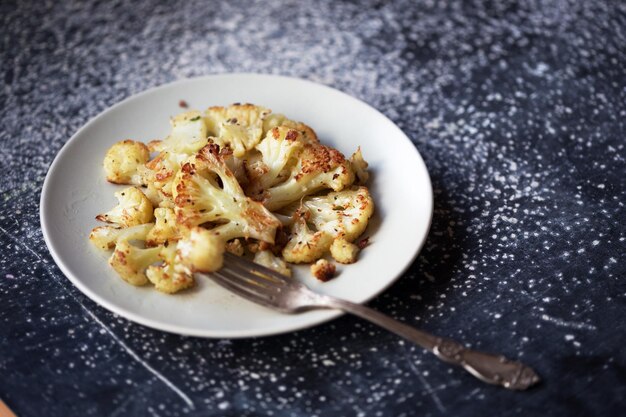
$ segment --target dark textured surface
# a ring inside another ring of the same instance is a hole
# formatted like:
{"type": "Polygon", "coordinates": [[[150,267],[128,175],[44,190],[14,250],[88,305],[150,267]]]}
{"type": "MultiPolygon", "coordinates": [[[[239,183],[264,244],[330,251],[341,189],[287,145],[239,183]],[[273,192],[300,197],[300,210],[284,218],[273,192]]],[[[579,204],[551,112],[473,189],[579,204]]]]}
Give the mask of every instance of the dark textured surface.
{"type": "Polygon", "coordinates": [[[19,416],[89,416],[338,415],[345,416],[619,415],[626,397],[625,303],[626,243],[625,80],[626,12],[622,1],[451,2],[365,2],[361,4],[272,2],[180,2],[176,6],[139,1],[124,3],[1,2],[0,9],[0,171],[0,395],[19,416]],[[367,101],[394,120],[413,140],[430,169],[436,198],[433,228],[420,258],[395,285],[372,303],[375,308],[420,327],[526,360],[542,374],[545,383],[528,393],[514,393],[481,384],[383,331],[349,316],[299,333],[256,340],[201,340],[155,332],[117,317],[83,296],[60,272],[47,252],[39,227],[38,200],[46,169],[67,139],[90,118],[132,93],[183,77],[238,71],[284,74],[319,81],[367,101]]]}

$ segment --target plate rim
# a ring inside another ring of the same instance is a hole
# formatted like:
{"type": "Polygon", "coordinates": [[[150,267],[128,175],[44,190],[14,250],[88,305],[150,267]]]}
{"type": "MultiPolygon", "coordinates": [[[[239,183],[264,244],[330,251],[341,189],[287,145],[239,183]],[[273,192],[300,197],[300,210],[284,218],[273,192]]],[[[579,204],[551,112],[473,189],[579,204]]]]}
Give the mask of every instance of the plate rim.
{"type": "Polygon", "coordinates": [[[64,155],[81,134],[105,115],[116,108],[159,90],[187,83],[219,78],[254,77],[279,79],[301,82],[337,93],[359,102],[388,121],[404,140],[410,144],[415,157],[419,160],[418,169],[428,185],[426,188],[427,194],[422,196],[428,203],[428,223],[412,255],[396,275],[378,290],[359,303],[364,304],[380,295],[399,279],[414,262],[426,242],[432,224],[434,201],[432,182],[425,162],[417,148],[405,132],[383,113],[366,102],[343,91],[311,80],[295,77],[271,74],[244,72],[220,73],[180,79],[148,88],[132,95],[110,106],[91,118],[68,139],[57,153],[49,166],[41,189],[39,209],[40,224],[44,240],[48,250],[56,264],[67,279],[92,301],[111,312],[128,320],[153,329],[179,335],[207,338],[224,339],[232,339],[269,336],[290,333],[309,328],[328,322],[347,313],[340,311],[326,310],[327,314],[304,323],[266,330],[255,329],[245,330],[214,330],[194,328],[160,322],[116,306],[96,292],[91,290],[71,273],[69,268],[55,250],[50,237],[47,204],[51,181],[64,155]]]}

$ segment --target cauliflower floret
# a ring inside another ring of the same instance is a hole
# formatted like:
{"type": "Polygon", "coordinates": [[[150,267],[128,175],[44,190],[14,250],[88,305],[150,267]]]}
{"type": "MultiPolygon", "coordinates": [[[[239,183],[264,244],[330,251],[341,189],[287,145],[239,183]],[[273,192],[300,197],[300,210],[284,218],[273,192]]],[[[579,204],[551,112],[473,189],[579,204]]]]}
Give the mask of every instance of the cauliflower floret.
{"type": "Polygon", "coordinates": [[[347,241],[343,237],[339,237],[333,241],[330,247],[330,252],[332,257],[338,262],[344,264],[350,264],[356,262],[359,249],[356,245],[347,241]]]}
{"type": "Polygon", "coordinates": [[[184,153],[176,153],[168,151],[163,151],[145,165],[145,167],[139,170],[143,182],[148,188],[152,188],[157,191],[158,198],[160,199],[159,205],[164,201],[171,200],[173,193],[173,183],[176,175],[179,171],[182,165],[190,156],[184,153]]]}
{"type": "MultiPolygon", "coordinates": [[[[228,168],[233,174],[240,185],[243,186],[247,185],[249,181],[248,176],[247,167],[247,163],[246,159],[234,157],[232,154],[232,150],[228,147],[220,148],[220,155],[228,168]]],[[[250,155],[254,150],[246,154],[245,158],[250,158],[250,155]]]]}
{"type": "Polygon", "coordinates": [[[121,240],[115,245],[115,250],[108,262],[113,268],[124,280],[133,285],[139,286],[144,285],[148,282],[145,272],[149,266],[159,261],[160,247],[143,249],[132,245],[126,240],[121,240]]]}
{"type": "Polygon", "coordinates": [[[291,169],[289,178],[284,182],[276,185],[266,191],[263,203],[269,210],[275,210],[299,200],[304,196],[314,193],[325,188],[330,188],[335,191],[339,191],[352,184],[354,180],[354,175],[351,165],[338,150],[319,144],[306,144],[298,157],[298,163],[291,169]]]}
{"type": "Polygon", "coordinates": [[[154,215],[156,219],[156,224],[150,231],[146,237],[146,246],[155,246],[169,242],[180,240],[180,232],[176,223],[176,217],[173,209],[169,208],[156,208],[154,211],[154,215]]]}
{"type": "MultiPolygon", "coordinates": [[[[172,208],[174,204],[171,201],[171,197],[165,196],[159,189],[158,190],[152,182],[141,187],[142,191],[151,202],[154,207],[169,207],[171,202],[172,208]]],[[[143,183],[143,177],[142,180],[143,183]]]]}
{"type": "Polygon", "coordinates": [[[335,276],[336,269],[335,265],[331,263],[325,259],[319,259],[316,263],[312,264],[310,268],[313,276],[319,280],[323,282],[327,282],[335,276]]]}
{"type": "Polygon", "coordinates": [[[232,173],[227,167],[219,154],[219,146],[211,144],[202,149],[188,162],[184,164],[175,181],[175,210],[178,222],[189,228],[209,222],[220,224],[212,230],[222,238],[224,242],[238,237],[253,238],[274,243],[276,229],[280,226],[280,222],[261,204],[246,196],[232,173]]]}
{"type": "Polygon", "coordinates": [[[177,115],[170,120],[171,128],[171,132],[165,140],[159,142],[154,141],[149,144],[154,151],[167,151],[171,153],[191,155],[207,144],[208,140],[208,135],[206,123],[200,111],[190,111],[177,115]]]}
{"type": "Polygon", "coordinates": [[[281,126],[297,130],[302,134],[302,138],[305,143],[317,143],[319,141],[315,132],[311,127],[301,122],[297,122],[286,118],[286,116],[282,114],[270,114],[264,119],[263,128],[264,135],[273,128],[281,126]]]}
{"type": "Polygon", "coordinates": [[[234,104],[228,107],[211,107],[205,111],[205,118],[209,134],[213,137],[214,142],[223,147],[227,145],[233,150],[234,156],[240,158],[248,151],[258,144],[261,139],[263,132],[263,121],[271,112],[271,110],[250,104],[234,104]]]}
{"type": "Polygon", "coordinates": [[[97,215],[95,219],[106,222],[117,224],[123,227],[128,227],[151,222],[153,219],[153,207],[150,201],[138,187],[129,187],[114,194],[119,203],[118,205],[106,213],[97,215]]]}
{"type": "Polygon", "coordinates": [[[138,178],[137,168],[149,161],[150,153],[148,148],[145,144],[131,140],[125,140],[116,143],[107,151],[103,163],[107,180],[112,183],[119,184],[137,184],[138,178]]]}
{"type": "Polygon", "coordinates": [[[348,242],[352,242],[363,233],[374,210],[374,204],[367,187],[357,187],[359,188],[337,192],[332,192],[325,196],[317,196],[304,198],[300,206],[290,207],[291,211],[298,210],[308,212],[308,221],[315,225],[318,230],[323,230],[329,233],[333,238],[342,237],[348,242]]]}
{"type": "Polygon", "coordinates": [[[235,239],[226,243],[226,251],[237,256],[243,256],[245,252],[245,249],[240,239],[235,239]]]}
{"type": "Polygon", "coordinates": [[[107,226],[100,226],[93,228],[88,239],[97,247],[103,250],[109,250],[113,249],[118,241],[127,240],[125,241],[140,240],[145,240],[147,235],[153,227],[155,223],[148,223],[126,228],[107,226]]]}
{"type": "Polygon", "coordinates": [[[262,156],[257,160],[247,164],[247,168],[250,182],[246,189],[248,195],[254,196],[262,194],[263,191],[285,179],[280,177],[284,170],[289,164],[293,165],[294,159],[303,147],[302,134],[295,130],[283,126],[274,128],[268,132],[266,136],[256,147],[262,156]]]}
{"type": "Polygon", "coordinates": [[[195,281],[192,274],[182,265],[177,257],[177,244],[171,244],[166,247],[162,247],[158,257],[164,262],[160,265],[153,265],[148,267],[146,271],[146,275],[148,279],[155,287],[159,291],[170,294],[174,293],[193,286],[195,281]]]}
{"type": "Polygon", "coordinates": [[[327,231],[321,230],[314,232],[309,229],[306,220],[307,215],[297,212],[294,216],[294,222],[292,226],[290,237],[282,252],[283,257],[287,262],[298,263],[309,263],[321,258],[329,248],[332,242],[333,238],[327,231]]]}
{"type": "Polygon", "coordinates": [[[214,231],[197,227],[192,229],[189,234],[178,242],[177,249],[177,256],[180,262],[195,272],[210,272],[215,271],[221,268],[223,263],[223,255],[226,249],[224,240],[220,236],[215,234],[214,231]]]}
{"type": "Polygon", "coordinates": [[[271,251],[267,250],[263,250],[256,253],[254,257],[253,262],[271,269],[281,274],[286,276],[291,277],[292,273],[291,269],[287,265],[283,260],[275,256],[271,251]]]}
{"type": "Polygon", "coordinates": [[[358,180],[358,184],[364,184],[369,180],[368,164],[363,158],[360,145],[350,158],[350,162],[358,180]]]}

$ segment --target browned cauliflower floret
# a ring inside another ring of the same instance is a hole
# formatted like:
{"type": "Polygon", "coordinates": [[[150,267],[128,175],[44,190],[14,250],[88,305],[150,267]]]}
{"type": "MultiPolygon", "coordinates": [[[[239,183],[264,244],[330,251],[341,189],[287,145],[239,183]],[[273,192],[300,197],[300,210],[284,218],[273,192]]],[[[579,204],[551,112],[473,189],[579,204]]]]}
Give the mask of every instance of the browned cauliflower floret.
{"type": "Polygon", "coordinates": [[[246,196],[232,173],[227,167],[219,154],[219,146],[212,144],[204,148],[188,162],[184,164],[175,181],[175,210],[178,222],[189,228],[211,222],[218,225],[211,231],[216,235],[220,236],[224,242],[238,237],[253,238],[271,243],[274,242],[276,229],[280,226],[280,222],[261,204],[246,196]]]}
{"type": "Polygon", "coordinates": [[[163,201],[167,201],[172,199],[173,191],[173,183],[176,175],[179,171],[182,165],[190,156],[184,153],[175,153],[168,151],[162,151],[152,160],[146,163],[144,168],[140,169],[140,173],[143,182],[153,193],[157,193],[152,197],[156,200],[159,200],[159,205],[163,201]]]}
{"type": "Polygon", "coordinates": [[[298,157],[298,162],[290,171],[289,178],[266,191],[263,202],[266,207],[271,210],[279,209],[291,203],[298,201],[305,196],[329,187],[335,191],[339,191],[352,184],[354,180],[354,175],[351,165],[340,152],[335,149],[319,144],[305,144],[298,157]]]}
{"type": "MultiPolygon", "coordinates": [[[[141,190],[151,202],[154,207],[166,207],[173,208],[173,203],[171,199],[171,195],[167,196],[157,189],[154,183],[150,183],[146,184],[142,184],[141,190]]],[[[148,178],[143,176],[147,169],[144,165],[141,182],[148,178]]]]}
{"type": "Polygon", "coordinates": [[[162,244],[179,240],[181,236],[179,229],[176,223],[176,216],[173,209],[169,208],[156,208],[154,211],[154,215],[156,219],[156,223],[145,238],[147,246],[156,246],[162,244]]]}
{"type": "Polygon", "coordinates": [[[274,255],[271,251],[267,250],[257,251],[253,260],[256,263],[271,269],[283,275],[291,277],[292,273],[290,269],[285,262],[285,261],[274,255]]]}
{"type": "Polygon", "coordinates": [[[345,240],[342,236],[334,240],[330,247],[330,252],[332,257],[338,262],[344,264],[350,264],[356,262],[359,250],[358,246],[345,240]]]}
{"type": "Polygon", "coordinates": [[[226,243],[226,251],[233,254],[237,256],[243,256],[245,252],[245,249],[240,239],[235,239],[226,243]]]}
{"type": "Polygon", "coordinates": [[[193,276],[186,267],[185,268],[177,257],[177,244],[171,244],[166,247],[162,247],[158,257],[163,262],[159,265],[152,265],[148,267],[145,274],[148,279],[155,287],[159,291],[170,294],[174,293],[190,287],[195,283],[193,276]]]}
{"type": "Polygon", "coordinates": [[[279,114],[270,114],[265,118],[263,128],[264,134],[265,134],[275,127],[283,126],[289,128],[297,130],[302,134],[303,140],[306,143],[315,143],[319,141],[315,132],[312,128],[302,122],[298,122],[288,119],[285,115],[279,114]]]}
{"type": "Polygon", "coordinates": [[[109,263],[122,279],[131,284],[136,286],[145,285],[148,281],[145,272],[149,266],[159,261],[160,247],[143,249],[132,245],[127,240],[123,240],[116,243],[115,250],[109,260],[109,263]]]}
{"type": "Polygon", "coordinates": [[[369,180],[368,164],[363,158],[360,146],[354,153],[350,158],[350,162],[357,178],[359,184],[364,184],[369,180]]]}
{"type": "Polygon", "coordinates": [[[128,227],[151,222],[153,219],[153,207],[150,201],[138,187],[129,187],[114,194],[119,203],[116,207],[105,213],[97,215],[95,219],[106,222],[117,224],[123,227],[128,227]]]}
{"type": "Polygon", "coordinates": [[[192,229],[189,234],[178,242],[177,249],[177,259],[191,270],[195,272],[211,272],[220,269],[223,263],[223,255],[225,251],[225,241],[213,231],[197,227],[192,229]]]}
{"type": "Polygon", "coordinates": [[[243,157],[246,152],[254,148],[260,142],[263,132],[263,120],[270,114],[271,110],[250,104],[234,104],[228,107],[211,107],[205,111],[205,118],[209,134],[215,143],[223,147],[227,145],[232,149],[235,157],[243,157]]]}
{"type": "Polygon", "coordinates": [[[107,180],[112,183],[121,184],[139,184],[138,168],[147,162],[150,156],[150,152],[145,144],[131,140],[125,140],[116,143],[107,151],[103,163],[107,180]]]}
{"type": "Polygon", "coordinates": [[[353,189],[330,193],[324,196],[314,196],[303,199],[301,204],[288,208],[286,212],[298,210],[308,213],[308,221],[319,230],[327,231],[333,238],[341,237],[350,243],[363,233],[374,210],[374,204],[367,187],[357,187],[353,189]]]}
{"type": "Polygon", "coordinates": [[[97,247],[103,250],[109,250],[113,249],[118,241],[127,240],[127,241],[140,240],[145,240],[150,231],[153,227],[155,223],[148,223],[125,228],[109,226],[100,226],[93,228],[88,239],[97,247]]]}
{"type": "Polygon", "coordinates": [[[247,194],[253,197],[262,198],[263,191],[286,179],[290,172],[285,170],[289,166],[293,166],[297,162],[296,158],[303,147],[302,134],[295,130],[282,126],[271,129],[260,143],[256,147],[260,154],[259,158],[252,159],[247,165],[249,183],[246,188],[247,194]]]}
{"type": "Polygon", "coordinates": [[[172,196],[172,183],[181,166],[190,156],[208,143],[206,124],[199,111],[191,111],[179,115],[171,119],[171,132],[164,141],[153,141],[149,143],[150,150],[159,153],[155,158],[138,168],[138,174],[142,185],[146,187],[146,194],[154,204],[163,207],[173,207],[172,196]]]}
{"type": "Polygon", "coordinates": [[[283,257],[287,262],[298,263],[309,263],[321,258],[329,248],[333,239],[331,235],[326,231],[322,230],[314,232],[308,227],[305,213],[297,212],[294,216],[294,222],[291,229],[291,233],[288,241],[282,252],[283,257]]]}
{"type": "Polygon", "coordinates": [[[331,263],[325,259],[319,259],[318,261],[311,265],[310,269],[313,276],[319,280],[323,282],[327,282],[335,276],[336,269],[335,265],[331,263]]]}

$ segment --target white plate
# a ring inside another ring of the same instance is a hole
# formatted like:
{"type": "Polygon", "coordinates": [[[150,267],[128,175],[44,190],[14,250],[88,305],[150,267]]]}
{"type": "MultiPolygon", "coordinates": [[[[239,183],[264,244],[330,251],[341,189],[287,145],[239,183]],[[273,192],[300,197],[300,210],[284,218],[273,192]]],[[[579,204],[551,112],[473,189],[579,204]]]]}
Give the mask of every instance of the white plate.
{"type": "Polygon", "coordinates": [[[179,81],[149,90],[129,98],[100,114],[79,130],[60,151],[50,168],[44,183],[41,199],[41,222],[45,240],[54,259],[66,276],[86,295],[107,309],[128,319],[156,329],[186,335],[227,338],[261,336],[293,331],[315,325],[339,316],[337,311],[317,311],[296,315],[283,315],[253,304],[225,291],[212,282],[199,280],[193,290],[173,296],[160,293],[150,287],[133,287],[117,277],[106,262],[109,254],[98,250],[88,243],[88,233],[97,223],[93,216],[117,204],[112,193],[119,188],[106,182],[101,163],[107,149],[116,141],[129,138],[146,142],[167,135],[169,117],[182,111],[177,104],[183,98],[192,108],[203,109],[211,105],[224,105],[236,102],[249,102],[265,106],[292,119],[303,121],[313,127],[322,141],[349,155],[360,145],[373,174],[370,186],[376,205],[376,213],[367,232],[372,242],[355,265],[339,266],[340,274],[328,283],[316,282],[304,266],[295,272],[296,277],[320,292],[362,303],[377,295],[399,277],[415,258],[425,239],[429,228],[433,204],[431,184],[424,162],[406,135],[386,117],[365,103],[331,88],[303,80],[276,76],[248,74],[209,76],[179,81]]]}

